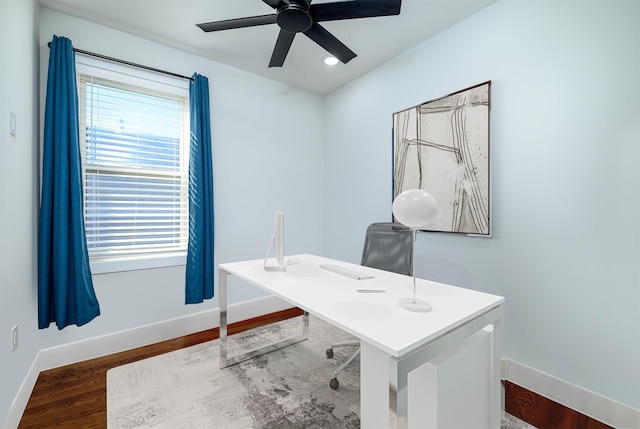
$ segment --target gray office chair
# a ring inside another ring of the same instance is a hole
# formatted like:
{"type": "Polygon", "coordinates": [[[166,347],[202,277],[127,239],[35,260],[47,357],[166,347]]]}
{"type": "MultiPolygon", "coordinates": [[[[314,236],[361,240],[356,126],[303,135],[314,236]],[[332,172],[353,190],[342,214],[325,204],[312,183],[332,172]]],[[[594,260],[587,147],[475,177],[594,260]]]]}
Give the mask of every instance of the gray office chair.
{"type": "MultiPolygon", "coordinates": [[[[367,228],[362,255],[361,265],[412,276],[412,234],[409,228],[397,223],[373,223],[367,228]]],[[[339,385],[337,378],[338,373],[354,360],[361,353],[360,340],[356,339],[333,343],[330,348],[325,351],[328,358],[334,358],[333,347],[354,346],[358,349],[334,371],[334,378],[330,380],[329,386],[334,390],[338,389],[339,385]]]]}

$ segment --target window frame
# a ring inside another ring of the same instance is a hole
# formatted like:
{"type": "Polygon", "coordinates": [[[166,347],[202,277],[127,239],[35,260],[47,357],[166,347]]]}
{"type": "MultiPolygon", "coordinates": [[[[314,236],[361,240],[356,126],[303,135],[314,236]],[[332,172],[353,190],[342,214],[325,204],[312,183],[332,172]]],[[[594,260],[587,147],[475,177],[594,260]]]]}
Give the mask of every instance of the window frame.
{"type": "MultiPolygon", "coordinates": [[[[189,101],[189,80],[170,76],[84,55],[76,52],[76,76],[82,74],[148,89],[152,91],[160,91],[186,98],[187,110],[189,101]]],[[[181,251],[150,253],[130,255],[122,255],[110,257],[90,258],[90,265],[92,274],[99,274],[186,265],[187,249],[181,251]]],[[[188,119],[184,135],[186,147],[184,153],[188,169],[189,143],[188,119]]],[[[83,185],[83,212],[84,208],[85,189],[83,185]]],[[[187,201],[187,224],[188,222],[188,199],[187,201]]],[[[81,132],[84,128],[84,124],[80,124],[81,132]]],[[[85,140],[81,138],[81,144],[85,140]]]]}

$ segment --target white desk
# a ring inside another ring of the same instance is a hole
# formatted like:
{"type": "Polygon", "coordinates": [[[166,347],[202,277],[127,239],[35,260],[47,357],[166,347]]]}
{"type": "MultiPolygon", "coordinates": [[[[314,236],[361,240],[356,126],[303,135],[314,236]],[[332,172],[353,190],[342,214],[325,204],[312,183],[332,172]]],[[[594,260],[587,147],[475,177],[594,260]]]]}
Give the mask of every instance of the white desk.
{"type": "MultiPolygon", "coordinates": [[[[219,264],[219,295],[221,318],[221,367],[227,366],[256,355],[307,338],[308,332],[308,313],[303,318],[303,332],[296,337],[233,357],[227,356],[227,275],[234,275],[277,296],[360,339],[362,343],[361,366],[361,428],[401,427],[420,427],[408,415],[409,391],[416,391],[409,384],[409,373],[459,345],[488,326],[492,326],[488,371],[490,383],[484,398],[490,408],[490,427],[499,429],[501,414],[500,362],[502,347],[502,319],[504,298],[497,296],[425,280],[417,279],[417,297],[432,303],[433,311],[426,313],[414,313],[399,308],[396,303],[398,298],[411,296],[413,290],[411,277],[311,255],[295,255],[301,264],[287,266],[287,272],[266,272],[263,268],[263,260],[219,264]],[[322,269],[318,264],[337,264],[353,270],[374,275],[373,279],[357,280],[322,269]],[[385,293],[357,293],[356,289],[384,289],[385,293]]],[[[324,359],[320,353],[317,359],[324,359]]]]}

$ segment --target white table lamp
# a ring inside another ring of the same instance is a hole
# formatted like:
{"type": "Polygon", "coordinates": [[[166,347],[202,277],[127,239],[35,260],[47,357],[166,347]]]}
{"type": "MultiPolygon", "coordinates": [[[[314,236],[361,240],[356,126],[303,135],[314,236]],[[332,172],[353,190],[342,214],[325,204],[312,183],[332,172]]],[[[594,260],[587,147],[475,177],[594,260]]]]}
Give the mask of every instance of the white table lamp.
{"type": "Polygon", "coordinates": [[[392,210],[395,217],[398,221],[412,230],[412,254],[413,296],[410,298],[400,298],[397,303],[402,309],[418,312],[429,312],[432,308],[431,304],[426,301],[416,298],[416,286],[415,273],[416,269],[415,260],[415,246],[417,230],[426,225],[429,221],[435,217],[438,207],[436,199],[427,191],[420,189],[409,189],[398,195],[393,202],[392,210]]]}

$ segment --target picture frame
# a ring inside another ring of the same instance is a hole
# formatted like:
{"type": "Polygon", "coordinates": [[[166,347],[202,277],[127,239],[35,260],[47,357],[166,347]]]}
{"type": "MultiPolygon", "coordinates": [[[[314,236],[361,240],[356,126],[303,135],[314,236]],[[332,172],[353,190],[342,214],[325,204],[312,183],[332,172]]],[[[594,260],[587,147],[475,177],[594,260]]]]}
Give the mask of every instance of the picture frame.
{"type": "Polygon", "coordinates": [[[487,81],[420,104],[393,114],[393,199],[407,189],[424,189],[433,195],[438,203],[438,211],[435,218],[421,229],[425,231],[456,233],[488,237],[492,235],[491,212],[490,148],[490,132],[491,81],[487,81]]]}

